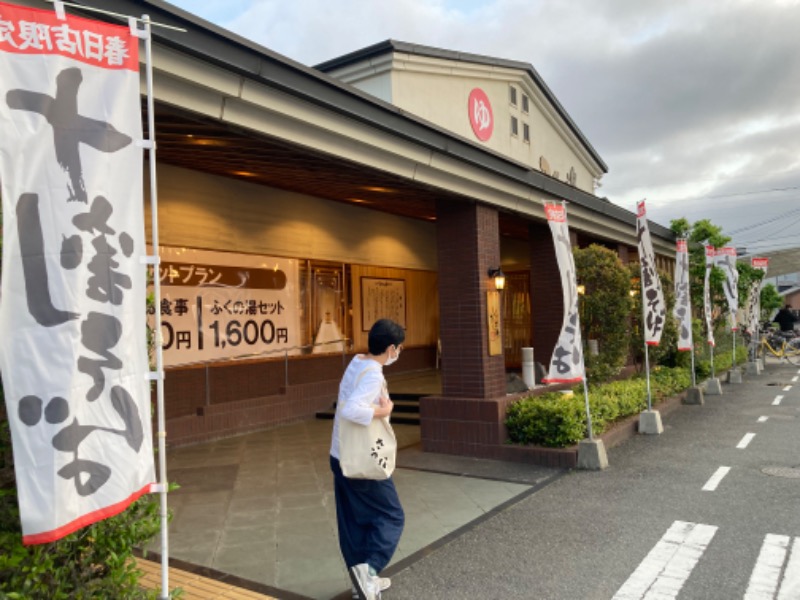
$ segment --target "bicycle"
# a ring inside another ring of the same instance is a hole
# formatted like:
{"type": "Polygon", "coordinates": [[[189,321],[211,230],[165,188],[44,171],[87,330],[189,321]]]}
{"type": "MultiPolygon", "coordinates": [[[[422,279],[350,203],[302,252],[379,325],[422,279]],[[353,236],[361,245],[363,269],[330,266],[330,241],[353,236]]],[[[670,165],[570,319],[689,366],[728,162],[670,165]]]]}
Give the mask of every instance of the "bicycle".
{"type": "Polygon", "coordinates": [[[770,329],[763,329],[759,332],[760,338],[756,345],[752,346],[750,351],[751,359],[754,351],[756,358],[764,358],[768,353],[780,359],[785,358],[792,364],[800,366],[800,336],[795,332],[783,332],[770,329]]]}

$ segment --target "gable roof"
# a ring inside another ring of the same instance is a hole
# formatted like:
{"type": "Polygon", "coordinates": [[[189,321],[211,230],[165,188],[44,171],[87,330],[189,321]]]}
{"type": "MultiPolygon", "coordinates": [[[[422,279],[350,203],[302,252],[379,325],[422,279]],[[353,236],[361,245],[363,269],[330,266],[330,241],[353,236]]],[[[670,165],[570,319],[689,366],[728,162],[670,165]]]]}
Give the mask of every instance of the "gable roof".
{"type": "Polygon", "coordinates": [[[568,127],[600,167],[604,173],[608,173],[608,167],[594,148],[575,123],[533,66],[529,63],[437,48],[390,39],[315,65],[317,70],[327,73],[340,68],[366,61],[384,54],[396,52],[440,59],[513,69],[525,72],[540,90],[568,127]]]}

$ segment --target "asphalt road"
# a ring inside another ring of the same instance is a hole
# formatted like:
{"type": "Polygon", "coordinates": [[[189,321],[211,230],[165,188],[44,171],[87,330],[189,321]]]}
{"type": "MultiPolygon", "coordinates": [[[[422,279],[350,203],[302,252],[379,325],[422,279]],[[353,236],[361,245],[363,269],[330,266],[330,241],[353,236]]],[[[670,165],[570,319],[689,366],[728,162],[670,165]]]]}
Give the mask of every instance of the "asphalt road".
{"type": "Polygon", "coordinates": [[[638,436],[609,451],[609,468],[602,472],[573,471],[475,526],[393,576],[393,587],[384,594],[384,600],[482,599],[607,600],[614,598],[800,600],[800,376],[799,368],[771,363],[760,376],[745,377],[742,385],[723,385],[723,396],[706,396],[703,406],[683,406],[663,419],[665,432],[657,436],[638,436]]]}

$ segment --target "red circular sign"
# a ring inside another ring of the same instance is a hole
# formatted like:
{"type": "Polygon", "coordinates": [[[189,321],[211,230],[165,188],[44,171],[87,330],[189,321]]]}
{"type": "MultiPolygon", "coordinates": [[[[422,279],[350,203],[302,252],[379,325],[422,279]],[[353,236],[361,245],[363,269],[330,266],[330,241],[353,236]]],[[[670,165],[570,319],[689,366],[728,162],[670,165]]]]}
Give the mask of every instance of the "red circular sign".
{"type": "Polygon", "coordinates": [[[492,109],[488,97],[484,91],[479,88],[475,88],[470,92],[468,103],[468,108],[470,123],[474,133],[479,140],[484,141],[489,140],[493,132],[494,122],[492,109]]]}

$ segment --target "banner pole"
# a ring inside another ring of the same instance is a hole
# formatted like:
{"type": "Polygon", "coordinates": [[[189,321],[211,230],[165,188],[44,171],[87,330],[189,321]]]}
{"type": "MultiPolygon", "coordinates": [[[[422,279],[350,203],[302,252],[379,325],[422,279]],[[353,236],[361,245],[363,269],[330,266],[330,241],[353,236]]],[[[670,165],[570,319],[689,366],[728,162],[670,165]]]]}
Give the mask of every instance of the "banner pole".
{"type": "Polygon", "coordinates": [[[586,414],[587,418],[587,431],[589,440],[593,440],[593,432],[591,415],[590,410],[587,379],[584,373],[583,382],[584,394],[586,414]]]}
{"type": "Polygon", "coordinates": [[[732,368],[736,368],[736,330],[734,329],[732,330],[733,342],[733,349],[732,364],[732,368]]]}
{"type": "Polygon", "coordinates": [[[709,344],[710,355],[710,359],[711,377],[713,380],[715,378],[714,357],[714,346],[713,344],[709,344]]]}
{"type": "Polygon", "coordinates": [[[645,332],[647,315],[646,314],[645,292],[644,281],[644,275],[642,268],[641,257],[640,260],[640,294],[642,309],[642,330],[645,353],[646,382],[647,394],[647,410],[652,411],[650,381],[649,350],[646,338],[647,338],[646,331],[645,332]]]}
{"type": "Polygon", "coordinates": [[[645,345],[645,358],[646,372],[647,394],[647,399],[648,411],[652,411],[651,396],[650,378],[649,357],[649,349],[646,343],[645,345]]]}
{"type": "Polygon", "coordinates": [[[149,14],[141,16],[145,29],[148,130],[149,150],[148,156],[150,180],[151,227],[152,251],[155,258],[153,282],[155,302],[154,339],[156,367],[158,442],[161,536],[161,600],[169,599],[169,580],[168,509],[167,501],[168,485],[166,469],[166,461],[163,354],[160,307],[161,303],[161,291],[158,262],[159,249],[158,208],[156,170],[156,150],[153,87],[151,24],[149,14]]]}

